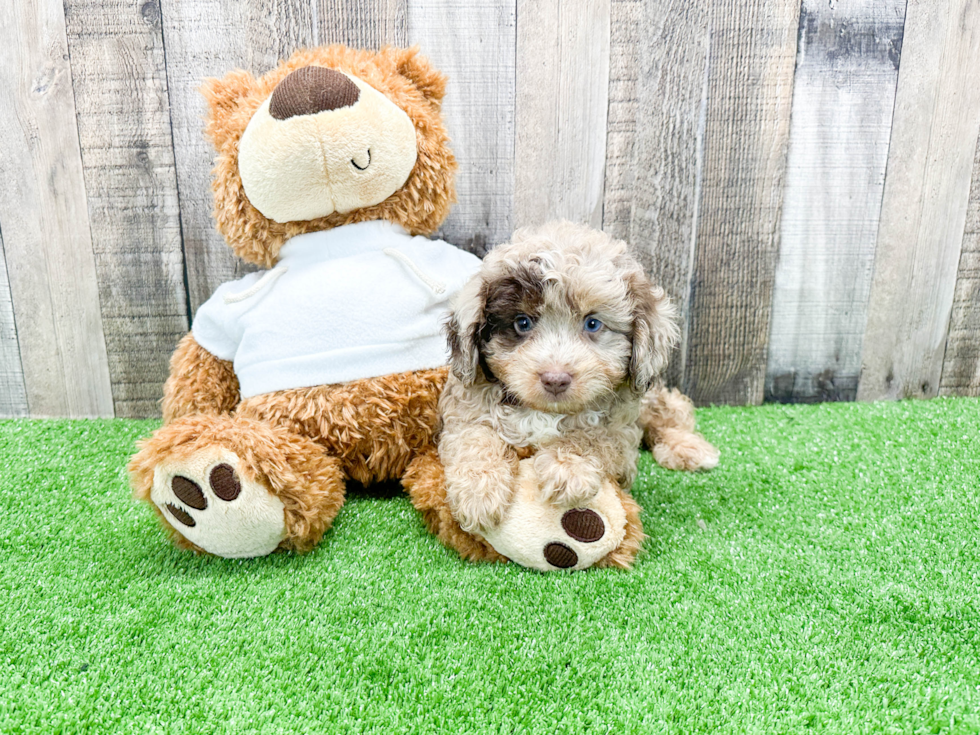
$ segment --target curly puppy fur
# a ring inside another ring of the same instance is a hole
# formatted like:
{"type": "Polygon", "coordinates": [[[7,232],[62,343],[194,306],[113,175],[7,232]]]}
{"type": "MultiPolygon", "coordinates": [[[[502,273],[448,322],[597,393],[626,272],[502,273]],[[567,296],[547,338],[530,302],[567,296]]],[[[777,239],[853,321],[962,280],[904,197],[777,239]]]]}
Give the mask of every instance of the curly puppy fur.
{"type": "Polygon", "coordinates": [[[480,273],[458,294],[447,326],[452,372],[440,400],[441,430],[438,453],[444,464],[447,502],[462,531],[476,535],[500,522],[514,492],[517,461],[532,455],[545,497],[568,508],[589,502],[606,478],[613,478],[623,490],[628,519],[627,540],[604,561],[612,566],[629,566],[643,538],[638,509],[627,493],[634,480],[643,427],[640,422],[641,407],[647,406],[648,438],[656,442],[688,440],[694,426],[691,403],[652,386],[678,337],[674,311],[662,289],[652,286],[625,243],[594,230],[565,221],[517,231],[510,242],[489,252],[480,273]]]}

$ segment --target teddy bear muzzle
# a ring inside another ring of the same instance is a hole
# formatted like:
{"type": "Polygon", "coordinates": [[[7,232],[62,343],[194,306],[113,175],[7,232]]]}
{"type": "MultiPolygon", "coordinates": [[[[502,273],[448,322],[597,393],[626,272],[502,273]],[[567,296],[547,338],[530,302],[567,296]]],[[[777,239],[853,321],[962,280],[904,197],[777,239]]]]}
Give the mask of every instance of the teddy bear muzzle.
{"type": "Polygon", "coordinates": [[[238,162],[243,190],[252,206],[264,216],[279,223],[312,220],[332,214],[348,212],[381,203],[404,185],[417,161],[416,127],[405,111],[372,86],[350,73],[320,66],[304,66],[289,73],[275,87],[269,97],[256,109],[243,134],[239,145],[238,162]]]}

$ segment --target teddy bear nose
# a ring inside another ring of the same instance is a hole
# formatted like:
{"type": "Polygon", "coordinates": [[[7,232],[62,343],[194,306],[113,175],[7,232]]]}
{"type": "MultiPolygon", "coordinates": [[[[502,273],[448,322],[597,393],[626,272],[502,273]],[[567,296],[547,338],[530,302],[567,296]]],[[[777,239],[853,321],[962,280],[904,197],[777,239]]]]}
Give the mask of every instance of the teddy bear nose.
{"type": "Polygon", "coordinates": [[[327,67],[307,66],[293,71],[278,84],[273,92],[270,104],[270,113],[274,119],[282,120],[301,115],[308,115],[353,105],[359,99],[359,88],[345,75],[327,67]]]}

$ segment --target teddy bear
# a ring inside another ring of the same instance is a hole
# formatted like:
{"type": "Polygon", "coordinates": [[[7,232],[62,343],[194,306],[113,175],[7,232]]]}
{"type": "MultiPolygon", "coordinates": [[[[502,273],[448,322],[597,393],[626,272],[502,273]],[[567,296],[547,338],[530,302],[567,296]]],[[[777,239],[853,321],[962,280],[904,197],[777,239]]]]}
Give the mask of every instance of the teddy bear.
{"type": "Polygon", "coordinates": [[[386,48],[376,52],[334,46],[299,51],[261,78],[239,70],[204,84],[208,108],[205,131],[217,150],[213,181],[214,215],[218,229],[238,257],[263,269],[221,286],[197,312],[191,329],[173,353],[162,404],[164,425],[142,444],[128,467],[135,496],[150,503],[177,546],[229,558],[263,556],[277,549],[307,552],[317,544],[341,508],[348,479],[365,484],[402,478],[419,463],[439,461],[433,451],[438,396],[446,378],[446,344],[441,329],[448,299],[479,266],[479,258],[429,236],[443,223],[454,200],[455,162],[440,112],[447,79],[414,49],[386,48]]]}

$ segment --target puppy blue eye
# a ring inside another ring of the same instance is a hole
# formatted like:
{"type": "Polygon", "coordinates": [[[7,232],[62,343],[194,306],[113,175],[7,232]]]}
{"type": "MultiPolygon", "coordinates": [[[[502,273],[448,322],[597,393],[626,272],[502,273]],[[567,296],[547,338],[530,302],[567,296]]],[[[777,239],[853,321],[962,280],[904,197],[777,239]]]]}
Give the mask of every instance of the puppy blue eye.
{"type": "Polygon", "coordinates": [[[526,315],[521,314],[517,316],[514,322],[514,327],[518,334],[525,334],[531,331],[533,327],[533,320],[526,315]]]}
{"type": "Polygon", "coordinates": [[[604,325],[600,320],[594,317],[587,317],[584,323],[584,327],[585,331],[591,333],[595,333],[601,330],[604,325]]]}

